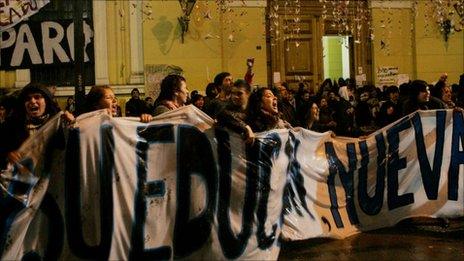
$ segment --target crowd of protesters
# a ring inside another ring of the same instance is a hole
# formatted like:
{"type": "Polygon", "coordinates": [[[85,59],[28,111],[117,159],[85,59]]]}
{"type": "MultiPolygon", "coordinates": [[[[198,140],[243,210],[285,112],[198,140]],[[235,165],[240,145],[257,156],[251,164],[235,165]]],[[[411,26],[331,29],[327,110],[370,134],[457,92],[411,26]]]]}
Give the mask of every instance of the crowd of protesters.
{"type": "MultiPolygon", "coordinates": [[[[155,101],[150,97],[141,100],[139,90],[134,88],[131,93],[131,98],[125,105],[125,116],[139,117],[141,122],[149,122],[156,116],[191,103],[214,119],[217,126],[230,129],[241,135],[248,142],[253,142],[255,133],[274,129],[300,127],[319,132],[331,131],[336,135],[352,137],[364,136],[401,118],[417,110],[456,109],[464,108],[464,74],[460,75],[459,83],[451,84],[444,74],[433,85],[421,80],[416,80],[396,86],[384,86],[383,90],[371,85],[357,86],[353,80],[340,78],[336,81],[326,79],[315,93],[301,81],[299,88],[295,91],[284,82],[271,87],[251,87],[253,76],[250,65],[244,80],[240,79],[234,82],[230,73],[226,72],[219,73],[212,83],[207,84],[204,97],[199,91],[194,91],[189,95],[186,78],[178,75],[169,75],[162,80],[160,87],[160,93],[155,101]]],[[[1,96],[0,104],[0,168],[4,167],[8,161],[15,162],[20,158],[17,151],[21,144],[60,110],[54,96],[56,87],[30,83],[15,96],[1,96]]],[[[86,96],[84,113],[105,108],[110,116],[123,116],[114,92],[110,86],[94,86],[86,96]]],[[[76,112],[74,99],[71,95],[67,100],[65,111],[62,115],[65,122],[72,123],[76,112]]]]}
{"type": "Polygon", "coordinates": [[[209,84],[206,89],[206,98],[199,94],[192,95],[191,103],[199,108],[215,119],[218,125],[226,127],[243,135],[247,141],[254,136],[253,132],[259,132],[277,128],[301,127],[318,132],[332,131],[336,135],[352,137],[358,137],[367,135],[417,110],[454,109],[461,110],[464,106],[464,74],[460,76],[459,84],[450,84],[446,75],[442,75],[433,85],[421,80],[416,80],[396,86],[383,86],[383,90],[370,84],[358,88],[353,80],[340,78],[336,82],[326,78],[316,93],[312,91],[301,82],[297,91],[292,90],[286,83],[279,83],[271,88],[257,88],[253,91],[248,81],[238,80],[233,84],[229,73],[220,73],[216,77],[214,82],[209,84]]]}
{"type": "MultiPolygon", "coordinates": [[[[8,162],[13,163],[18,162],[22,156],[19,151],[20,147],[27,138],[35,133],[61,110],[58,105],[54,96],[55,87],[46,86],[38,83],[29,83],[15,95],[1,97],[0,102],[0,169],[4,169],[8,162]]],[[[85,108],[84,112],[90,112],[96,110],[102,110],[112,116],[118,116],[118,109],[116,97],[111,87],[107,86],[93,86],[87,95],[85,101],[85,108]]],[[[67,100],[66,109],[61,115],[63,122],[62,127],[71,126],[75,120],[74,98],[70,97],[67,100]]],[[[64,135],[55,135],[52,140],[53,146],[64,146],[64,135]]],[[[152,120],[152,115],[140,111],[140,121],[145,123],[152,120]]],[[[58,132],[63,132],[61,128],[58,132]]]]}

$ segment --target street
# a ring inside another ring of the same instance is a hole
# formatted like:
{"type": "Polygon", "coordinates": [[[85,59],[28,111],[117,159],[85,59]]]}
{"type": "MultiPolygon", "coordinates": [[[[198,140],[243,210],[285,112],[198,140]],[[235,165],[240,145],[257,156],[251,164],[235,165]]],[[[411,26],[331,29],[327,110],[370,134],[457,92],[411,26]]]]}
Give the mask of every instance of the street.
{"type": "Polygon", "coordinates": [[[464,260],[464,219],[460,219],[450,220],[448,224],[440,220],[431,220],[429,219],[415,222],[409,221],[404,222],[392,228],[386,228],[358,234],[342,240],[328,239],[316,239],[294,242],[287,242],[283,243],[280,255],[278,260],[394,260],[464,260]]]}

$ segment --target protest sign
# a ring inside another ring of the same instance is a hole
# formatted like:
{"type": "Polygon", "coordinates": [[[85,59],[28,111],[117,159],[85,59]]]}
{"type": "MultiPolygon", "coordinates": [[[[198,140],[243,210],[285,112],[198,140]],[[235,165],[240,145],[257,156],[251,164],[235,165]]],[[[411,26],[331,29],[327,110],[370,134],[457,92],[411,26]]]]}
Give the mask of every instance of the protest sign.
{"type": "Polygon", "coordinates": [[[377,79],[376,86],[380,87],[387,86],[396,85],[397,83],[398,71],[398,67],[390,66],[386,66],[382,67],[377,68],[377,79]]]}
{"type": "Polygon", "coordinates": [[[35,14],[44,6],[48,4],[51,0],[0,0],[0,33],[12,27],[23,20],[35,14]]]}
{"type": "MultiPolygon", "coordinates": [[[[72,20],[59,20],[55,21],[29,22],[23,22],[12,28],[0,33],[0,69],[4,69],[27,68],[44,66],[48,65],[69,64],[74,61],[74,25],[72,20]]],[[[84,61],[89,62],[93,61],[93,31],[86,21],[84,21],[83,28],[85,38],[84,53],[84,61]]]]}
{"type": "Polygon", "coordinates": [[[27,257],[50,259],[167,259],[180,258],[203,259],[277,259],[280,245],[279,238],[294,240],[322,237],[344,238],[357,233],[394,225],[402,219],[421,216],[434,217],[464,217],[463,176],[464,152],[461,147],[464,137],[464,118],[462,112],[449,110],[416,112],[376,132],[364,139],[333,137],[328,133],[317,133],[299,128],[275,130],[258,134],[254,145],[246,145],[239,136],[226,130],[213,128],[213,120],[192,105],[160,115],[147,125],[130,118],[112,118],[102,110],[78,117],[76,128],[69,130],[66,148],[51,148],[49,140],[60,132],[59,116],[53,119],[20,148],[24,156],[20,163],[3,172],[0,179],[5,196],[1,201],[0,224],[0,248],[2,259],[17,260],[27,257]]]}

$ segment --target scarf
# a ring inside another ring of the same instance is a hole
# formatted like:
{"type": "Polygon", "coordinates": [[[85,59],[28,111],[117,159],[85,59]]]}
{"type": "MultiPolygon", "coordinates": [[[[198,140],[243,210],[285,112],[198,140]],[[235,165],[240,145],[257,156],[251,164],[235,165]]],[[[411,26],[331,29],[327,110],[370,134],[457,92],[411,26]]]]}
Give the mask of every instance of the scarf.
{"type": "Polygon", "coordinates": [[[29,135],[30,136],[36,132],[37,132],[37,130],[47,122],[50,116],[49,114],[46,114],[39,117],[30,118],[26,123],[26,129],[29,135]]]}

